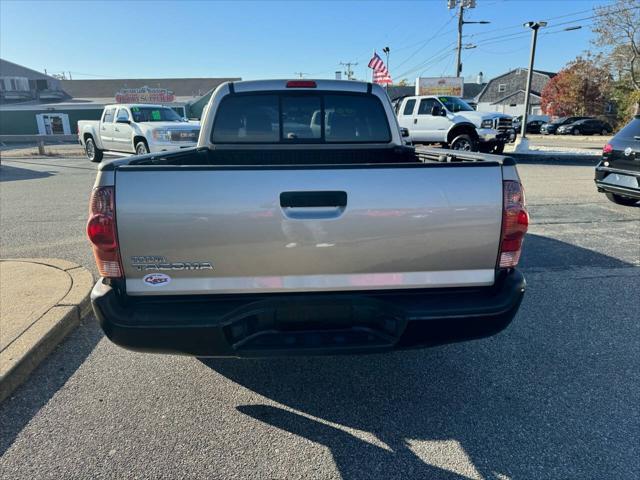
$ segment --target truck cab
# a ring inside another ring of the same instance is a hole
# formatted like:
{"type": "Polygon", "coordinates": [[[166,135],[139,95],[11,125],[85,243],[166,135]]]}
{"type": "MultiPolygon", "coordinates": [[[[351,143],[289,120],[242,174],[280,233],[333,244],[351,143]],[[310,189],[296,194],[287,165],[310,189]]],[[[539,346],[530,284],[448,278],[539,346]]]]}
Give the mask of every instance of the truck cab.
{"type": "Polygon", "coordinates": [[[396,110],[400,126],[408,129],[413,142],[424,144],[439,143],[455,150],[462,150],[501,153],[506,143],[515,140],[515,132],[512,128],[512,121],[510,116],[495,112],[489,113],[478,112],[461,99],[453,96],[407,96],[396,102],[396,110]]]}

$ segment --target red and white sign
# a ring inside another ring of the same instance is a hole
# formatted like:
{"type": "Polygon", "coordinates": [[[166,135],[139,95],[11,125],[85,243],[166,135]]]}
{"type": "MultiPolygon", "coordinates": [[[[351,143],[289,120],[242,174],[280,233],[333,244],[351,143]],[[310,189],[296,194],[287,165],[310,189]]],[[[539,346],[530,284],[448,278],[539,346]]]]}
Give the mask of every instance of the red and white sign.
{"type": "Polygon", "coordinates": [[[161,88],[151,88],[147,86],[139,88],[124,88],[117,92],[115,96],[116,103],[149,103],[153,104],[162,103],[171,103],[175,101],[175,96],[173,92],[167,89],[161,88]]]}

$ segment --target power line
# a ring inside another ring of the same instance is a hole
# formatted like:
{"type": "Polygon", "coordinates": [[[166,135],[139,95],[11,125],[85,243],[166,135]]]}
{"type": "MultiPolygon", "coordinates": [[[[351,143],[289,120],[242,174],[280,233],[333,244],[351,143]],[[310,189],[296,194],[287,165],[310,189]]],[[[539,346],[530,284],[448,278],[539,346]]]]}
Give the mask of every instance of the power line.
{"type": "MultiPolygon", "coordinates": [[[[453,20],[456,16],[452,14],[448,21],[441,26],[435,33],[434,35],[429,38],[425,41],[419,42],[421,46],[411,54],[406,59],[394,67],[398,68],[405,64],[410,60],[430,42],[438,36],[442,30],[444,30],[453,20]]],[[[400,51],[400,48],[396,49],[400,51]]]]}

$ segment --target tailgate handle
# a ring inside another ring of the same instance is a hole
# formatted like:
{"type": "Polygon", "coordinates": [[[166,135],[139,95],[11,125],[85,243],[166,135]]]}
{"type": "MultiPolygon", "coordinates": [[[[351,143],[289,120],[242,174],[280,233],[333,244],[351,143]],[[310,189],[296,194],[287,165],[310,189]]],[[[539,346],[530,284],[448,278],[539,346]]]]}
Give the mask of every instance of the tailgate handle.
{"type": "Polygon", "coordinates": [[[346,207],[347,203],[347,193],[343,191],[292,191],[290,192],[282,192],[280,195],[280,205],[284,208],[300,208],[319,207],[323,208],[332,207],[346,207]]]}

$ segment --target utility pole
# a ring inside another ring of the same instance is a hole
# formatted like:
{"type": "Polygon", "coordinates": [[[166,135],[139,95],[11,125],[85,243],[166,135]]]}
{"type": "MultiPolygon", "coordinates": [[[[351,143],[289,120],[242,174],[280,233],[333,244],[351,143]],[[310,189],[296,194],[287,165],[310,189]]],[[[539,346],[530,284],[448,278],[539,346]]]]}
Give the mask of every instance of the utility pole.
{"type": "Polygon", "coordinates": [[[525,95],[525,99],[524,110],[521,127],[521,139],[526,139],[526,131],[530,102],[531,86],[534,64],[536,44],[537,42],[537,35],[539,28],[547,26],[547,22],[528,22],[523,25],[532,30],[532,35],[530,56],[525,95]]]}
{"type": "Polygon", "coordinates": [[[308,73],[302,72],[294,72],[295,75],[299,77],[298,78],[302,79],[306,75],[308,75],[308,73]]]}
{"type": "Polygon", "coordinates": [[[460,2],[458,17],[458,29],[457,46],[456,77],[460,77],[462,69],[461,59],[462,41],[462,34],[464,22],[464,2],[460,2]]]}
{"type": "Polygon", "coordinates": [[[463,48],[462,42],[463,30],[463,26],[466,24],[489,24],[489,21],[464,21],[464,9],[476,8],[476,0],[447,0],[448,8],[453,10],[459,4],[458,17],[458,27],[457,50],[456,73],[456,77],[460,77],[462,71],[461,52],[463,48]]]}
{"type": "Polygon", "coordinates": [[[345,74],[347,76],[347,80],[353,80],[353,75],[354,73],[351,67],[353,66],[357,66],[358,64],[357,62],[353,62],[349,61],[350,62],[340,62],[339,64],[346,67],[345,74]]]}

